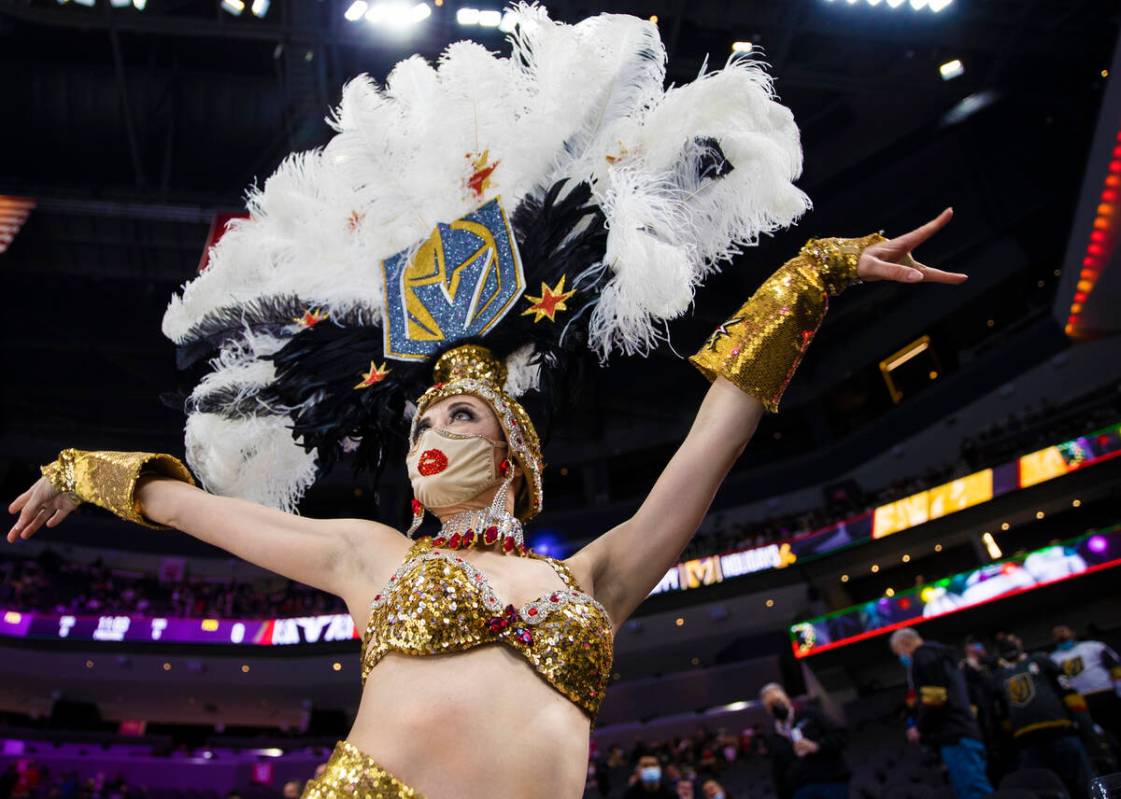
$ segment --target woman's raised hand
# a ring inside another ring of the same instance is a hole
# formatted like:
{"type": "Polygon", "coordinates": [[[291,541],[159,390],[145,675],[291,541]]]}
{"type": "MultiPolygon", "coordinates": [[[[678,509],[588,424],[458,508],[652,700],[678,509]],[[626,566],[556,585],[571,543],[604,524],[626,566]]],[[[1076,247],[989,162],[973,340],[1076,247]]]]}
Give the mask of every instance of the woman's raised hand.
{"type": "Polygon", "coordinates": [[[866,282],[885,280],[908,283],[926,282],[931,283],[960,284],[969,277],[964,273],[948,272],[925,265],[912,257],[912,252],[920,245],[949,223],[953,215],[952,208],[947,208],[936,218],[909,232],[884,242],[867,247],[862,253],[857,268],[859,278],[866,282]]]}
{"type": "Polygon", "coordinates": [[[47,528],[56,526],[77,507],[76,503],[67,495],[58,491],[46,477],[42,477],[8,506],[9,513],[20,515],[7,534],[7,542],[12,543],[27,539],[46,523],[47,528]]]}

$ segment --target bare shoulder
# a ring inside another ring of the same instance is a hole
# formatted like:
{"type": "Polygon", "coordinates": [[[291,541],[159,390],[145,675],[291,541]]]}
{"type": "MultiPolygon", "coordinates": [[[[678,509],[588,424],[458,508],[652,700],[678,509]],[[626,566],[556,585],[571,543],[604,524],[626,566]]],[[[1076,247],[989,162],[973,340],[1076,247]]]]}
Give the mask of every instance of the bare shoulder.
{"type": "Polygon", "coordinates": [[[371,558],[378,561],[399,561],[411,546],[412,540],[401,532],[387,525],[374,521],[362,519],[341,519],[334,522],[335,529],[347,542],[352,554],[371,558]]]}

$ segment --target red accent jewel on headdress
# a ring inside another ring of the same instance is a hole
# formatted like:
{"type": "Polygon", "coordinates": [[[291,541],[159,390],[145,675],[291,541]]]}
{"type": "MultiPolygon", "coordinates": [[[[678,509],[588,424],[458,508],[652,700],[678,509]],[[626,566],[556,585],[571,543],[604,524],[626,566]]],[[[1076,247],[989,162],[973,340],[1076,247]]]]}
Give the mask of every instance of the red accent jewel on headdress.
{"type": "Polygon", "coordinates": [[[492,545],[497,541],[498,533],[497,527],[492,525],[484,530],[483,540],[485,544],[492,545]]]}
{"type": "Polygon", "coordinates": [[[412,511],[414,516],[422,514],[424,510],[422,503],[418,499],[414,498],[411,501],[411,505],[412,511]]]}
{"type": "Polygon", "coordinates": [[[507,458],[503,458],[499,465],[499,471],[500,475],[504,477],[507,476],[510,470],[510,464],[507,458]]]}
{"type": "Polygon", "coordinates": [[[448,467],[448,460],[446,454],[438,449],[431,449],[423,452],[418,461],[418,470],[422,476],[428,476],[442,472],[448,467]]]}

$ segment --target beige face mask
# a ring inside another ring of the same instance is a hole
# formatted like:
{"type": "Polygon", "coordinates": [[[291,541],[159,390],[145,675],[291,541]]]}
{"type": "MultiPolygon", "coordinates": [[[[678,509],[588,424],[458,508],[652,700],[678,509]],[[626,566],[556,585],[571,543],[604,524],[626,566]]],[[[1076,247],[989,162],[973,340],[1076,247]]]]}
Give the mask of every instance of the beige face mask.
{"type": "Polygon", "coordinates": [[[422,433],[410,451],[407,460],[409,475],[415,497],[427,508],[446,508],[471,499],[502,482],[503,478],[495,465],[494,448],[507,448],[507,443],[494,441],[480,435],[462,435],[443,430],[429,428],[422,433]]]}

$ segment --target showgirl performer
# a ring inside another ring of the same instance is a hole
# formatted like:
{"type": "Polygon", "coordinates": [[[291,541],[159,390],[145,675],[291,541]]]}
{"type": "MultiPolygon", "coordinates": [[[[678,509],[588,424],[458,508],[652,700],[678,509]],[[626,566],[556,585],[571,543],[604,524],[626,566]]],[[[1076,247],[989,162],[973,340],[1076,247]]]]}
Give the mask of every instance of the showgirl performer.
{"type": "Polygon", "coordinates": [[[163,323],[184,365],[210,354],[212,368],[187,399],[187,459],[206,492],[174,456],[147,453],[65,450],[12,505],[11,543],[58,524],[81,502],[92,502],[138,524],[179,530],[271,571],[342,597],[362,630],[362,699],[353,727],[303,796],[556,799],[583,795],[590,731],[611,671],[614,634],[679,557],[765,411],[774,412],[833,295],[860,281],[959,283],[967,278],[913,261],[910,252],[949,221],[951,211],[902,236],[812,240],[713,333],[691,362],[712,382],[687,436],[635,514],[563,561],[526,547],[522,525],[541,511],[543,458],[538,433],[518,397],[532,392],[547,413],[562,407],[590,354],[644,353],[665,337],[665,322],[686,312],[696,287],[727,258],[800,217],[810,202],[793,184],[802,167],[798,131],[759,63],[740,57],[684,86],[664,89],[665,54],[655,24],[625,15],[601,15],[572,26],[551,21],[542,7],[518,5],[510,58],[499,58],[472,41],[450,45],[435,67],[416,56],[399,63],[381,89],[364,77],[348,84],[332,122],[338,134],[321,150],[291,156],[249,200],[250,218],[234,223],[210,253],[210,266],[173,299],[163,323]],[[409,534],[362,519],[311,520],[292,513],[301,494],[344,453],[376,474],[403,457],[415,493],[409,534]],[[439,531],[411,540],[427,511],[439,518],[439,531]]]}

